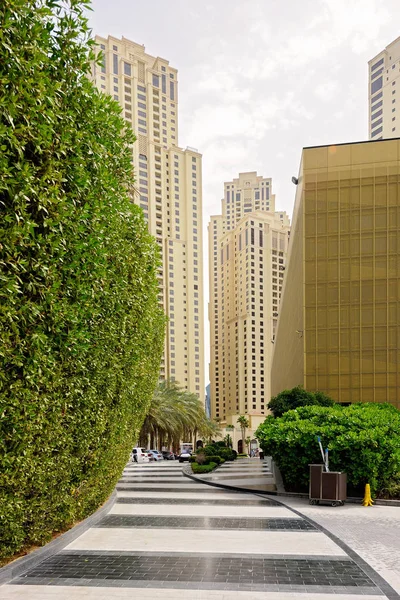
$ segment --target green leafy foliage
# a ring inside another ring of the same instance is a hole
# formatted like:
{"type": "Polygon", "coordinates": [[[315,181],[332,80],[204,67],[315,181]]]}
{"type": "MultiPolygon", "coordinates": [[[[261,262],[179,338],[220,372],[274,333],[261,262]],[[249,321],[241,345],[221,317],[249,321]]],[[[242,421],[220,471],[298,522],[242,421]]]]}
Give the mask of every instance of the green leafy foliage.
{"type": "Polygon", "coordinates": [[[237,456],[237,452],[225,446],[223,442],[218,442],[213,444],[206,445],[206,446],[197,450],[197,463],[204,459],[199,457],[212,457],[216,456],[219,457],[225,461],[231,461],[235,460],[237,456]]]}
{"type": "Polygon", "coordinates": [[[286,412],[290,410],[295,409],[301,406],[315,405],[324,406],[332,406],[335,404],[334,400],[322,392],[318,391],[314,392],[309,392],[299,385],[289,390],[284,390],[274,397],[273,396],[267,406],[274,416],[275,417],[281,417],[286,412]]]}
{"type": "Polygon", "coordinates": [[[83,12],[89,7],[86,0],[4,0],[0,4],[0,213],[0,473],[0,557],[10,556],[28,544],[44,544],[55,531],[63,530],[92,512],[108,497],[121,473],[139,431],[157,381],[166,320],[157,303],[157,283],[158,249],[148,232],[140,209],[132,203],[133,172],[131,164],[133,136],[126,128],[117,103],[96,90],[87,77],[94,54],[83,12]]]}
{"type": "Polygon", "coordinates": [[[344,407],[338,404],[331,407],[308,406],[289,411],[279,418],[269,416],[256,432],[261,447],[266,455],[272,456],[281,471],[285,486],[289,490],[306,488],[309,480],[309,464],[322,462],[317,436],[321,437],[323,447],[329,449],[329,464],[332,471],[346,471],[349,485],[361,491],[366,483],[371,484],[371,491],[375,494],[384,489],[400,472],[400,411],[388,404],[359,403],[344,407]]]}
{"type": "Polygon", "coordinates": [[[179,446],[180,440],[191,439],[197,437],[209,438],[212,434],[219,434],[220,426],[206,417],[203,404],[196,395],[181,387],[177,381],[161,381],[155,390],[149,410],[144,421],[139,438],[140,445],[146,446],[150,438],[150,447],[172,446],[177,450],[179,446]]]}
{"type": "Polygon", "coordinates": [[[195,462],[191,463],[191,466],[193,473],[198,474],[206,473],[210,472],[215,469],[218,465],[214,462],[211,462],[207,464],[199,464],[195,462]]]}

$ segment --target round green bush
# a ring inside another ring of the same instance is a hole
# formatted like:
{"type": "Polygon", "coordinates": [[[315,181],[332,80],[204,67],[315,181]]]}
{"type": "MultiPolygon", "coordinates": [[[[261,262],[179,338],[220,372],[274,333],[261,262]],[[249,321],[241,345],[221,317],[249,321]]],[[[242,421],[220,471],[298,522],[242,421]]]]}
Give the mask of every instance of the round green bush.
{"type": "Polygon", "coordinates": [[[132,135],[112,97],[98,92],[88,78],[94,53],[84,13],[88,7],[87,0],[8,0],[0,4],[0,77],[2,84],[0,111],[0,241],[0,474],[0,557],[10,556],[28,544],[41,544],[95,510],[108,497],[123,470],[149,404],[158,376],[164,336],[165,319],[158,305],[157,270],[160,256],[155,242],[149,234],[140,208],[133,204],[132,135]]]}
{"type": "Polygon", "coordinates": [[[331,407],[308,406],[289,411],[279,418],[269,416],[257,430],[256,435],[265,454],[273,457],[281,472],[287,490],[306,489],[309,481],[309,464],[322,462],[316,436],[320,436],[324,448],[329,447],[329,470],[346,472],[349,484],[355,490],[362,491],[365,484],[369,483],[374,494],[378,493],[397,477],[400,472],[400,411],[389,404],[358,403],[346,407],[336,404],[331,407]]]}

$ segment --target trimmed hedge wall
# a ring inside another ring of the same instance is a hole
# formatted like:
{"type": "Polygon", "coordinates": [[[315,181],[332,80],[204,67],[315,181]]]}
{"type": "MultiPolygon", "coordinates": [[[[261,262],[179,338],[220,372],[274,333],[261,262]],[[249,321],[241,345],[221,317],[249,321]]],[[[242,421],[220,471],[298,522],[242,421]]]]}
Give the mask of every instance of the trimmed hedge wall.
{"type": "Polygon", "coordinates": [[[131,145],[134,140],[111,97],[99,93],[88,79],[93,53],[84,12],[90,4],[84,0],[70,0],[68,9],[64,9],[62,0],[6,0],[0,3],[0,78],[2,82],[0,109],[0,204],[2,217],[0,223],[0,472],[0,557],[7,557],[31,544],[44,544],[55,532],[64,530],[91,513],[106,500],[120,476],[140,428],[157,381],[163,345],[165,318],[157,303],[158,248],[147,230],[141,210],[132,203],[131,145]]]}

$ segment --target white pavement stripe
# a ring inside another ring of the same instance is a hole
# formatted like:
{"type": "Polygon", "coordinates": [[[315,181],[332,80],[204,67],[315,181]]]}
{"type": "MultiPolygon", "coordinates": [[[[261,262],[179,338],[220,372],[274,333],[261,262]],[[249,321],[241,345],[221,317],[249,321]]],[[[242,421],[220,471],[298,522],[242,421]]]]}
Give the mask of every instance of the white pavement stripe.
{"type": "Polygon", "coordinates": [[[369,594],[360,596],[345,594],[332,594],[288,592],[258,592],[211,590],[197,590],[166,588],[118,588],[112,587],[54,586],[24,585],[5,585],[0,588],[1,594],[1,600],[125,600],[159,600],[176,600],[182,597],[186,600],[283,600],[294,598],[301,600],[358,600],[387,600],[386,596],[369,594]]]}
{"type": "MultiPolygon", "coordinates": [[[[126,481],[116,485],[121,485],[133,488],[138,487],[144,487],[154,489],[158,489],[162,490],[164,488],[177,490],[188,489],[201,489],[202,484],[194,483],[185,484],[177,483],[165,483],[163,486],[162,482],[158,483],[147,483],[141,482],[135,483],[131,482],[127,483],[126,481]]],[[[208,485],[206,489],[209,489],[208,485]]]]}
{"type": "Polygon", "coordinates": [[[167,484],[174,483],[184,485],[186,486],[189,483],[193,483],[187,479],[182,479],[182,477],[167,478],[159,479],[161,478],[156,479],[154,476],[150,478],[137,476],[124,476],[119,480],[118,484],[125,483],[133,483],[148,484],[157,483],[157,485],[167,484]]]}
{"type": "Polygon", "coordinates": [[[226,492],[207,493],[205,494],[201,493],[202,488],[200,488],[198,492],[179,493],[179,490],[171,492],[154,491],[150,491],[118,490],[117,493],[117,497],[138,498],[161,498],[189,499],[193,500],[200,499],[211,500],[220,499],[232,501],[232,503],[238,502],[241,499],[249,499],[249,495],[237,493],[237,494],[226,492]]]}
{"type": "Polygon", "coordinates": [[[108,514],[143,515],[184,516],[196,516],[240,518],[248,517],[253,518],[298,518],[294,513],[285,508],[277,506],[240,506],[240,504],[234,506],[218,505],[210,505],[196,504],[195,502],[191,505],[147,504],[149,505],[137,504],[115,504],[108,514]]]}
{"type": "Polygon", "coordinates": [[[232,553],[268,554],[303,555],[346,556],[345,552],[335,544],[325,535],[319,532],[264,531],[230,530],[176,529],[164,529],[92,528],[66,547],[66,549],[116,551],[140,551],[169,552],[173,551],[177,552],[232,553]]]}

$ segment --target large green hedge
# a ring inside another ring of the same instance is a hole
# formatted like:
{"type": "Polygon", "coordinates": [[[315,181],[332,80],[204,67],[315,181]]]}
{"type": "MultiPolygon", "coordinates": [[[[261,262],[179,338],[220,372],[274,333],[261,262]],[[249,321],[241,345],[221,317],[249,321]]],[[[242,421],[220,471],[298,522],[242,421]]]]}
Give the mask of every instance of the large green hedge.
{"type": "Polygon", "coordinates": [[[297,386],[288,390],[284,390],[271,399],[267,406],[275,417],[281,417],[286,412],[297,408],[301,406],[315,405],[326,406],[331,406],[335,404],[334,400],[322,392],[319,391],[313,392],[306,391],[302,386],[297,386]]]}
{"type": "Polygon", "coordinates": [[[107,498],[119,477],[144,418],[158,375],[163,343],[165,318],[157,303],[158,250],[147,230],[141,210],[131,202],[133,175],[131,164],[133,136],[126,128],[116,101],[97,92],[87,76],[94,53],[83,12],[89,6],[85,0],[70,0],[68,9],[62,0],[3,0],[0,4],[0,344],[0,557],[10,556],[28,544],[43,544],[53,532],[62,530],[93,511],[107,498]]]}
{"type": "Polygon", "coordinates": [[[400,411],[388,404],[360,404],[344,407],[338,404],[332,407],[308,406],[289,411],[279,418],[269,416],[255,433],[265,454],[272,456],[281,471],[286,488],[293,490],[305,489],[308,484],[309,474],[308,464],[323,463],[316,437],[320,436],[324,448],[328,447],[330,470],[346,471],[351,488],[362,490],[365,484],[369,483],[374,494],[386,488],[389,483],[400,477],[400,411]]]}

